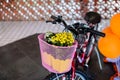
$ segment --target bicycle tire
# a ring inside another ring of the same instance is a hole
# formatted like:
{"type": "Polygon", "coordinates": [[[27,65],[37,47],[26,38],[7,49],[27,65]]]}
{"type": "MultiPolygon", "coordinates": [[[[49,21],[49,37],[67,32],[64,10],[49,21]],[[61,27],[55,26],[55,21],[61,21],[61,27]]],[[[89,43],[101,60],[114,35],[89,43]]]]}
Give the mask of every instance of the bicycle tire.
{"type": "MultiPolygon", "coordinates": [[[[53,75],[52,74],[49,80],[72,80],[70,79],[71,77],[70,76],[72,75],[70,74],[57,74],[57,77],[56,74],[53,75]],[[64,76],[64,79],[63,78],[64,76]]],[[[89,80],[89,79],[86,74],[80,71],[77,71],[76,69],[75,75],[75,79],[73,80],[89,80]]]]}

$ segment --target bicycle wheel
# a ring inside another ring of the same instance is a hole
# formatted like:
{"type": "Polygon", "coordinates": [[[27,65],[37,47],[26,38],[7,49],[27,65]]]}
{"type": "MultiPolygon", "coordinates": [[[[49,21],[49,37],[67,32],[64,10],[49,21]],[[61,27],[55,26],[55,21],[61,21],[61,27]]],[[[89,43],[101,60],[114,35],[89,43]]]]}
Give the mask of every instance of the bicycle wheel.
{"type": "MultiPolygon", "coordinates": [[[[71,80],[71,74],[67,73],[69,74],[56,74],[52,75],[50,79],[48,80],[71,80]]],[[[80,71],[76,71],[75,74],[75,79],[73,80],[89,80],[86,74],[80,71]]]]}

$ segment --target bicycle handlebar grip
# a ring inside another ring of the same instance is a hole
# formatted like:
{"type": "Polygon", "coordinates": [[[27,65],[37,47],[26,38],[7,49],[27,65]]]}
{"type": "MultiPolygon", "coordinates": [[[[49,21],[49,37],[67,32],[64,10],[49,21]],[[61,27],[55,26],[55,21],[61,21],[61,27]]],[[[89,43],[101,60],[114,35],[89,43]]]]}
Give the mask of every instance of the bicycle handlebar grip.
{"type": "Polygon", "coordinates": [[[92,33],[100,36],[105,37],[105,33],[100,32],[95,30],[89,29],[88,31],[92,32],[92,33]]]}
{"type": "Polygon", "coordinates": [[[46,23],[51,22],[53,22],[48,20],[47,19],[46,23]]]}
{"type": "Polygon", "coordinates": [[[56,24],[56,22],[54,21],[47,20],[46,23],[50,23],[49,22],[53,24],[56,24]]]}
{"type": "Polygon", "coordinates": [[[51,18],[55,20],[59,19],[57,17],[52,15],[51,18]]]}

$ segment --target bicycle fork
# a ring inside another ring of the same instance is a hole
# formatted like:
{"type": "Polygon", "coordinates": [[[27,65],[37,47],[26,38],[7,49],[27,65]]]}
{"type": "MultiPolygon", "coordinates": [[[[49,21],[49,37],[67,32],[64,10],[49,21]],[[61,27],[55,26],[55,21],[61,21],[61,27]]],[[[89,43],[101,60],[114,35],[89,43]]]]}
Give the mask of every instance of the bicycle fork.
{"type": "Polygon", "coordinates": [[[71,71],[72,76],[71,76],[70,80],[75,80],[76,73],[75,75],[76,69],[76,65],[75,65],[78,57],[80,60],[81,61],[83,61],[85,56],[83,53],[82,57],[81,59],[79,55],[79,58],[77,52],[76,54],[75,52],[74,58],[72,62],[72,73],[71,71]]]}

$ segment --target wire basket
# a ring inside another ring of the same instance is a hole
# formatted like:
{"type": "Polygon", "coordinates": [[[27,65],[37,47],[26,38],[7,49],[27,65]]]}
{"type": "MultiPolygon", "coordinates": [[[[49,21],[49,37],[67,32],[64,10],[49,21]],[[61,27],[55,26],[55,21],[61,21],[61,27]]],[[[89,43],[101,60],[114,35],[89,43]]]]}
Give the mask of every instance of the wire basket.
{"type": "Polygon", "coordinates": [[[38,35],[39,44],[40,48],[40,50],[42,62],[43,67],[47,69],[49,71],[55,73],[63,73],[67,72],[71,69],[71,65],[74,55],[75,52],[77,47],[77,42],[76,40],[72,46],[65,47],[57,46],[49,44],[45,41],[44,40],[44,34],[39,34],[41,35],[38,35]]]}

